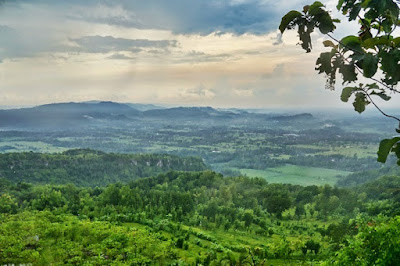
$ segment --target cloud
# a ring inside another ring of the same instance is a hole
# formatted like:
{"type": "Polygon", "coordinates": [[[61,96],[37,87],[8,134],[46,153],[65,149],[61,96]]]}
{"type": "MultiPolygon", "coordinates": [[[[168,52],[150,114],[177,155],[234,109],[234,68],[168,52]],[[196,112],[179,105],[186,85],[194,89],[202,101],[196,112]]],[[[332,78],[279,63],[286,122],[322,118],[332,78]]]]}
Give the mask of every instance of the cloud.
{"type": "Polygon", "coordinates": [[[197,51],[190,51],[182,56],[182,58],[179,58],[174,61],[177,63],[197,63],[216,62],[225,61],[229,59],[232,59],[232,55],[227,53],[211,54],[206,53],[197,51]]]}
{"type": "Polygon", "coordinates": [[[116,4],[112,6],[103,4],[94,4],[91,8],[87,8],[87,6],[79,6],[75,8],[76,12],[68,15],[68,18],[76,20],[81,20],[89,22],[100,23],[120,26],[129,27],[140,29],[146,28],[142,21],[137,17],[133,11],[127,10],[116,4]]]}
{"type": "Polygon", "coordinates": [[[108,59],[119,60],[131,60],[135,58],[133,57],[127,56],[123,54],[119,53],[115,53],[110,56],[106,58],[108,59]]]}
{"type": "Polygon", "coordinates": [[[15,58],[26,57],[33,56],[35,53],[40,52],[46,49],[50,49],[49,44],[46,46],[39,46],[35,40],[29,40],[30,36],[25,36],[27,35],[22,34],[15,29],[6,25],[0,25],[0,59],[15,58]]]}
{"type": "Polygon", "coordinates": [[[251,97],[255,94],[254,93],[253,89],[247,88],[237,88],[233,90],[234,94],[241,97],[251,97]]]}
{"type": "MultiPolygon", "coordinates": [[[[136,12],[137,19],[139,19],[146,28],[162,28],[180,34],[196,34],[207,35],[214,32],[242,34],[246,33],[263,34],[277,28],[277,23],[270,23],[279,17],[273,7],[272,1],[250,1],[235,1],[227,0],[213,1],[161,0],[151,0],[147,1],[122,1],[122,6],[127,10],[140,10],[140,12],[136,12]]],[[[108,23],[113,24],[113,20],[109,18],[108,23]]]]}
{"type": "Polygon", "coordinates": [[[281,33],[277,33],[275,38],[271,38],[272,41],[273,39],[273,45],[279,45],[283,43],[282,36],[282,34],[281,33]]]}
{"type": "MultiPolygon", "coordinates": [[[[181,36],[215,35],[220,36],[229,33],[236,35],[249,34],[263,35],[269,32],[275,31],[282,15],[291,8],[297,8],[307,1],[303,0],[282,0],[283,2],[268,0],[210,0],[204,1],[166,0],[121,0],[117,1],[103,0],[91,0],[81,1],[77,0],[63,1],[41,0],[34,1],[28,0],[21,0],[15,1],[7,0],[2,2],[0,13],[0,48],[0,59],[27,57],[34,57],[41,53],[109,53],[128,52],[137,53],[148,48],[154,50],[160,49],[162,54],[168,48],[177,46],[177,41],[169,40],[181,36]],[[162,40],[155,40],[161,28],[170,35],[161,37],[162,40]],[[154,32],[150,35],[140,36],[145,30],[154,32]],[[132,35],[131,29],[138,31],[132,35]],[[24,17],[23,23],[19,18],[24,17]]],[[[189,54],[177,56],[184,62],[191,58],[194,63],[223,61],[232,58],[228,54],[213,52],[205,54],[189,54]]],[[[278,35],[276,39],[272,40],[276,45],[282,41],[278,35]]]]}
{"type": "Polygon", "coordinates": [[[180,94],[179,92],[179,97],[180,99],[191,100],[200,100],[211,99],[215,97],[215,92],[211,89],[206,88],[203,84],[201,84],[193,88],[181,90],[180,94]]]}
{"type": "MultiPolygon", "coordinates": [[[[37,3],[44,5],[49,9],[65,10],[64,16],[71,19],[131,28],[144,29],[163,29],[178,34],[196,34],[207,35],[214,32],[241,34],[249,33],[254,34],[264,34],[276,30],[283,15],[290,9],[300,9],[303,5],[308,4],[309,0],[215,0],[199,1],[177,0],[124,0],[114,1],[106,0],[66,1],[38,0],[37,3]]],[[[23,3],[33,3],[29,0],[19,0],[23,3]]]]}
{"type": "Polygon", "coordinates": [[[117,38],[110,36],[85,36],[80,38],[70,40],[79,46],[78,51],[90,53],[105,53],[122,51],[126,51],[134,53],[140,52],[142,49],[140,48],[160,48],[165,49],[169,47],[173,47],[177,46],[177,41],[173,40],[158,40],[136,39],[117,38]]]}
{"type": "Polygon", "coordinates": [[[277,78],[281,78],[285,73],[285,65],[284,63],[280,63],[276,65],[275,66],[272,72],[263,74],[261,78],[264,79],[277,78]]]}
{"type": "MultiPolygon", "coordinates": [[[[163,0],[131,1],[126,0],[117,2],[127,11],[134,12],[136,21],[140,21],[141,25],[148,28],[163,28],[179,34],[197,34],[206,35],[213,32],[243,34],[247,33],[258,34],[264,34],[276,30],[279,24],[281,18],[288,10],[296,8],[298,9],[309,2],[305,0],[284,0],[280,1],[270,0],[215,0],[201,1],[171,0],[167,1],[163,0]]],[[[107,22],[110,24],[116,24],[114,19],[110,18],[107,22]]]]}

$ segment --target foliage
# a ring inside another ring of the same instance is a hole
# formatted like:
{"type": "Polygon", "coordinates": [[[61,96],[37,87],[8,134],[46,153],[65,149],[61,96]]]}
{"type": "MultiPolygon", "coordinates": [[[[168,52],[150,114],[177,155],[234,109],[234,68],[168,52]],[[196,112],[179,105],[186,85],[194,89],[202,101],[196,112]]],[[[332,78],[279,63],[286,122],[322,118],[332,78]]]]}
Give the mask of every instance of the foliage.
{"type": "MultiPolygon", "coordinates": [[[[377,215],[381,212],[388,216],[394,216],[400,212],[400,206],[393,203],[399,200],[399,177],[384,178],[380,180],[382,195],[376,191],[377,183],[367,184],[354,190],[332,187],[328,185],[322,187],[314,186],[305,187],[287,184],[268,184],[264,179],[243,177],[225,177],[212,171],[196,172],[170,172],[152,177],[135,180],[125,184],[120,183],[110,184],[105,187],[77,187],[71,184],[63,185],[47,185],[5,182],[1,178],[0,205],[0,264],[19,263],[31,263],[37,265],[60,264],[116,264],[121,265],[157,263],[163,265],[192,265],[196,263],[205,265],[224,264],[261,264],[266,261],[285,260],[295,264],[299,258],[308,261],[333,260],[336,252],[345,239],[354,240],[354,236],[359,231],[351,221],[360,211],[365,215],[377,215]]],[[[397,247],[395,241],[392,246],[397,247]]]]}
{"type": "Polygon", "coordinates": [[[359,233],[353,238],[349,239],[347,244],[337,253],[337,258],[333,260],[333,265],[346,265],[355,263],[358,265],[399,265],[400,261],[400,217],[398,216],[389,220],[381,217],[372,220],[361,217],[358,220],[359,233]]]}
{"type": "Polygon", "coordinates": [[[15,182],[22,182],[27,181],[34,183],[49,184],[47,183],[59,184],[72,183],[79,186],[96,186],[119,182],[128,182],[139,178],[152,176],[168,170],[197,171],[205,170],[206,166],[200,158],[191,157],[183,158],[174,155],[158,154],[121,154],[107,153],[85,149],[75,149],[66,151],[62,153],[51,154],[27,152],[23,153],[12,153],[0,154],[0,175],[8,180],[15,182]]]}
{"type": "MultiPolygon", "coordinates": [[[[326,88],[333,90],[335,86],[337,73],[341,74],[344,85],[357,83],[360,74],[366,79],[370,79],[373,83],[365,84],[359,83],[358,85],[344,87],[340,99],[346,103],[352,95],[354,98],[353,107],[359,113],[365,111],[367,105],[372,104],[384,115],[400,122],[399,118],[387,114],[381,110],[375,102],[376,97],[388,102],[391,98],[390,93],[400,93],[396,88],[400,79],[400,37],[395,35],[399,26],[399,4],[392,0],[339,0],[337,9],[347,16],[349,21],[358,21],[360,29],[357,35],[349,35],[337,40],[330,33],[336,29],[334,23],[341,22],[331,18],[330,14],[324,8],[323,4],[317,1],[304,7],[302,12],[292,10],[283,17],[279,28],[282,34],[286,29],[292,29],[297,26],[301,47],[309,53],[312,47],[310,35],[317,27],[322,34],[329,36],[336,44],[330,40],[323,41],[324,46],[332,50],[321,53],[316,62],[316,70],[327,77],[326,88]]],[[[393,152],[397,157],[400,166],[400,137],[389,138],[381,141],[378,153],[378,162],[385,162],[389,152],[393,152]]],[[[400,134],[400,128],[395,130],[400,134]]]]}

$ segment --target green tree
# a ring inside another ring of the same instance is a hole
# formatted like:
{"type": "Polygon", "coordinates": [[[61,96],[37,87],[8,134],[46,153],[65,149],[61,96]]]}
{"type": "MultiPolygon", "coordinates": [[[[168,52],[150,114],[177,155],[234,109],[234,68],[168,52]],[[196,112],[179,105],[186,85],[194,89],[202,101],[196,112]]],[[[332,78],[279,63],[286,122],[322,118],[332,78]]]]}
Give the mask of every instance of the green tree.
{"type": "MultiPolygon", "coordinates": [[[[322,3],[317,1],[310,5],[306,5],[301,12],[293,10],[286,14],[282,19],[279,29],[283,34],[286,29],[297,29],[301,46],[306,52],[310,52],[312,48],[311,35],[315,28],[331,39],[323,42],[324,46],[331,50],[321,53],[316,62],[317,73],[326,75],[326,88],[334,91],[337,73],[340,73],[343,81],[343,85],[348,85],[342,89],[341,100],[347,103],[351,96],[355,98],[353,104],[355,111],[362,113],[369,104],[374,105],[381,114],[400,122],[400,118],[388,114],[381,109],[375,101],[379,98],[388,102],[391,98],[390,94],[396,94],[400,93],[397,87],[400,77],[400,37],[396,35],[399,25],[399,8],[400,2],[396,0],[338,0],[337,9],[347,16],[349,21],[358,20],[360,30],[354,35],[346,36],[340,39],[335,37],[331,34],[336,28],[335,23],[340,23],[338,19],[333,19],[322,3]],[[371,82],[367,84],[359,83],[359,75],[371,82]]],[[[397,157],[400,166],[400,136],[389,139],[385,139],[381,141],[378,153],[378,162],[385,163],[389,152],[393,152],[397,157]]],[[[400,134],[400,125],[395,131],[400,134]]]]}
{"type": "Polygon", "coordinates": [[[16,200],[12,196],[7,193],[0,195],[0,213],[15,213],[18,207],[16,200]]]}
{"type": "Polygon", "coordinates": [[[249,228],[254,219],[253,210],[247,210],[244,212],[243,219],[245,223],[245,227],[248,228],[249,228]]]}
{"type": "MultiPolygon", "coordinates": [[[[348,265],[357,262],[358,265],[399,265],[400,261],[400,217],[398,216],[388,221],[382,221],[382,218],[378,218],[378,221],[368,220],[361,218],[358,219],[358,223],[359,233],[353,238],[349,239],[347,244],[337,253],[337,257],[333,262],[334,265],[348,265]]],[[[329,265],[333,265],[330,262],[329,265]]]]}

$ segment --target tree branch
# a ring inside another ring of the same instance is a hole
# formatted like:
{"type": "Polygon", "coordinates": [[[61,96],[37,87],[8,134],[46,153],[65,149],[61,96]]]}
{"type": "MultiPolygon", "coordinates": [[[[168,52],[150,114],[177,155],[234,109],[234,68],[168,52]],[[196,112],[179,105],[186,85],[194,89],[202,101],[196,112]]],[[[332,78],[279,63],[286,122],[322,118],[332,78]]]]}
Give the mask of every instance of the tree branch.
{"type": "Polygon", "coordinates": [[[397,120],[400,124],[400,118],[390,115],[389,115],[382,110],[374,101],[371,96],[371,95],[368,94],[365,90],[366,89],[362,89],[365,94],[369,100],[376,108],[381,114],[389,118],[391,118],[397,120]]]}
{"type": "MultiPolygon", "coordinates": [[[[395,93],[400,93],[400,91],[396,89],[392,86],[390,86],[386,84],[379,80],[372,77],[368,78],[378,83],[391,91],[395,93]]],[[[354,53],[363,54],[365,53],[360,52],[349,47],[345,45],[340,41],[338,40],[330,34],[328,33],[329,34],[325,34],[333,40],[350,50],[354,52],[354,53]]],[[[363,72],[360,68],[355,65],[357,70],[362,74],[363,74],[363,72]]],[[[343,55],[342,55],[343,57],[345,56],[343,55]]]]}

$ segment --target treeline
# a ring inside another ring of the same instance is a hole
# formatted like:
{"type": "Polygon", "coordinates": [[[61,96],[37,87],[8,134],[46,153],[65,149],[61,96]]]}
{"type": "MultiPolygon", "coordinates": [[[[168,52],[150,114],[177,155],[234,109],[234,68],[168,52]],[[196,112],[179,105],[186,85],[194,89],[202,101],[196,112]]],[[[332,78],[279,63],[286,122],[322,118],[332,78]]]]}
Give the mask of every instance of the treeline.
{"type": "MultiPolygon", "coordinates": [[[[288,164],[303,166],[316,167],[331,169],[350,171],[362,171],[377,170],[374,172],[378,173],[382,165],[377,162],[375,158],[369,157],[364,158],[350,157],[338,154],[326,155],[314,155],[296,154],[294,149],[291,153],[272,153],[269,155],[267,151],[263,154],[258,154],[254,157],[253,151],[244,151],[241,153],[237,152],[236,154],[224,154],[214,155],[219,159],[215,161],[221,163],[221,162],[226,163],[227,166],[238,168],[255,169],[263,170],[267,168],[279,167],[288,164]],[[285,159],[276,159],[272,156],[280,157],[278,156],[282,154],[290,154],[289,158],[285,159]]],[[[348,186],[344,184],[339,184],[342,186],[348,186]]],[[[377,174],[376,178],[382,175],[377,174]]]]}
{"type": "Polygon", "coordinates": [[[377,180],[380,176],[400,176],[400,168],[393,159],[394,158],[389,158],[388,162],[383,166],[378,169],[364,170],[366,171],[359,171],[342,178],[338,180],[337,184],[340,186],[351,187],[360,185],[369,182],[377,180]]]}
{"type": "MultiPolygon", "coordinates": [[[[289,260],[335,260],[335,252],[341,252],[341,247],[350,244],[349,239],[359,239],[354,237],[368,223],[375,227],[378,213],[391,217],[400,214],[400,177],[385,177],[378,181],[352,190],[328,186],[311,186],[307,187],[285,184],[269,184],[263,179],[242,177],[230,178],[210,171],[200,172],[169,172],[150,178],[143,178],[127,183],[111,184],[105,187],[77,187],[73,184],[61,185],[33,185],[26,183],[11,183],[4,179],[0,179],[0,212],[4,222],[0,227],[0,263],[57,263],[66,264],[97,263],[144,264],[148,263],[192,265],[199,264],[208,265],[217,263],[258,265],[268,260],[280,259],[289,260]],[[353,219],[361,215],[366,222],[358,227],[353,219]],[[37,218],[25,219],[30,215],[37,218]]],[[[388,220],[381,217],[380,221],[384,223],[388,220]]],[[[391,251],[395,256],[397,251],[391,251]]]]}
{"type": "Polygon", "coordinates": [[[32,152],[0,154],[0,178],[4,178],[15,183],[19,182],[23,182],[47,184],[61,184],[72,183],[78,186],[104,186],[111,183],[122,182],[128,182],[138,178],[154,176],[162,172],[171,170],[184,171],[201,171],[207,168],[201,158],[193,157],[182,158],[174,155],[158,154],[121,154],[107,153],[86,149],[77,149],[54,154],[36,153],[32,152]]]}

